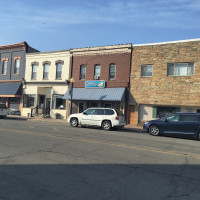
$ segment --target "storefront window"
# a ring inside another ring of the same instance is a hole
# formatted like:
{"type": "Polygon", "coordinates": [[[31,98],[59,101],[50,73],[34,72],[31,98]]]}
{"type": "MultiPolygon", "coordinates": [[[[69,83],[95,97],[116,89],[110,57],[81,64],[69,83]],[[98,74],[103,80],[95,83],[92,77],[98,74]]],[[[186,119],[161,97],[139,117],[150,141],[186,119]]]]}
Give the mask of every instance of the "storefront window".
{"type": "Polygon", "coordinates": [[[178,112],[180,112],[180,107],[153,107],[153,118],[160,118],[168,116],[173,113],[178,112]]]}
{"type": "Polygon", "coordinates": [[[84,108],[84,103],[80,102],[82,103],[79,103],[79,113],[82,113],[84,108]]]}
{"type": "Polygon", "coordinates": [[[52,109],[65,109],[65,106],[66,102],[63,98],[62,100],[63,95],[53,95],[53,102],[52,109]]]}
{"type": "Polygon", "coordinates": [[[20,98],[10,98],[9,101],[10,104],[19,104],[20,102],[20,98]]]}
{"type": "Polygon", "coordinates": [[[26,93],[23,97],[23,107],[26,108],[34,107],[35,103],[35,95],[26,95],[26,93]]]}
{"type": "Polygon", "coordinates": [[[105,108],[112,108],[112,104],[110,103],[105,103],[105,108]]]}
{"type": "Polygon", "coordinates": [[[6,103],[7,99],[8,98],[2,97],[0,97],[0,103],[6,103]]]}
{"type": "Polygon", "coordinates": [[[91,107],[98,107],[98,103],[96,102],[92,102],[91,105],[91,107]]]}

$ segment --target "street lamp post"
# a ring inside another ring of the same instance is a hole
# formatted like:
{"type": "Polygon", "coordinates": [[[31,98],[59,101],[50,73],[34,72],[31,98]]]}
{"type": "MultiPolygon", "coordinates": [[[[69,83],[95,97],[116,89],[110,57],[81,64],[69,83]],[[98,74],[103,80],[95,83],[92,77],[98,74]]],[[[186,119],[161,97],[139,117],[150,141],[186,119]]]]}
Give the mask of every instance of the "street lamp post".
{"type": "Polygon", "coordinates": [[[74,79],[73,76],[70,80],[71,84],[71,93],[70,106],[70,116],[72,113],[72,105],[73,91],[73,87],[74,79]]]}

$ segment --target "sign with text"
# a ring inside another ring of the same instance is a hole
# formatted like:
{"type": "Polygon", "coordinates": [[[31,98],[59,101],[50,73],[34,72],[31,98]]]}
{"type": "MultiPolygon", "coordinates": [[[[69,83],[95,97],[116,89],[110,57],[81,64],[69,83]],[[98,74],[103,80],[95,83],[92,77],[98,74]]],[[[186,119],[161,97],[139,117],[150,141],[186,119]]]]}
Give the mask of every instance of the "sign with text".
{"type": "Polygon", "coordinates": [[[105,88],[105,81],[85,81],[85,88],[105,88]]]}

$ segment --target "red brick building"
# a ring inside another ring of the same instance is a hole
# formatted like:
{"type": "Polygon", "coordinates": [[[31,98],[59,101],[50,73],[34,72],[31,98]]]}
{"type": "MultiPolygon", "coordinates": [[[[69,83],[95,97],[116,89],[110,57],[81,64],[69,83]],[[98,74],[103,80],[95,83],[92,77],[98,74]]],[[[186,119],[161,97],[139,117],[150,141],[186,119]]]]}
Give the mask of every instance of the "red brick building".
{"type": "MultiPolygon", "coordinates": [[[[129,82],[131,62],[131,54],[132,44],[126,44],[124,45],[118,45],[98,47],[85,48],[75,49],[71,50],[71,62],[70,67],[71,75],[69,79],[73,77],[74,81],[73,85],[72,104],[72,113],[81,112],[86,109],[90,107],[110,107],[115,108],[120,110],[127,116],[128,103],[129,95],[129,82]]],[[[68,103],[68,110],[70,110],[71,95],[70,95],[69,90],[64,97],[69,100],[68,103]]]]}

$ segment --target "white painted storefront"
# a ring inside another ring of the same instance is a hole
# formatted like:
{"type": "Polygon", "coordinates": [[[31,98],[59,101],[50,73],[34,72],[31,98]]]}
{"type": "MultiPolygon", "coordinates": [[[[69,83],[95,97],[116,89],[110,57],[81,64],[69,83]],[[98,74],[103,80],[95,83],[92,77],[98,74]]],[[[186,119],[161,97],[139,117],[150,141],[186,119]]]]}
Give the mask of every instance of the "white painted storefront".
{"type": "Polygon", "coordinates": [[[26,59],[26,63],[25,82],[23,90],[23,103],[22,116],[28,116],[35,113],[37,109],[37,115],[42,115],[47,108],[50,107],[50,117],[55,118],[59,116],[59,118],[64,119],[66,118],[66,104],[65,100],[62,100],[62,97],[66,92],[68,88],[66,81],[69,77],[69,71],[70,55],[69,51],[59,51],[55,52],[49,52],[41,53],[27,54],[26,59]],[[59,77],[57,76],[58,72],[59,72],[59,77]],[[58,70],[58,64],[59,66],[59,71],[58,70]],[[47,69],[44,68],[47,66],[47,69]]]}

